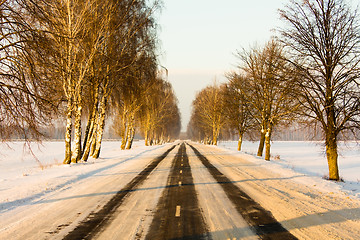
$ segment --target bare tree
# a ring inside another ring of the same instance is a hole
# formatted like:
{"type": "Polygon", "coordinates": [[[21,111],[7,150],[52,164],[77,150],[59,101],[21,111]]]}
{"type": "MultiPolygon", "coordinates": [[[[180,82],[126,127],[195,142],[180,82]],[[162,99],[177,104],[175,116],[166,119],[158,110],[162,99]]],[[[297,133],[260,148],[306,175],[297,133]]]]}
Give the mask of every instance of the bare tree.
{"type": "Polygon", "coordinates": [[[305,109],[303,115],[321,126],[325,139],[326,153],[329,169],[329,180],[339,180],[338,159],[338,151],[337,142],[341,133],[359,129],[360,105],[359,68],[360,56],[360,31],[357,11],[352,11],[349,5],[344,0],[306,0],[304,1],[291,1],[280,13],[281,17],[286,24],[285,28],[280,30],[283,42],[286,46],[291,56],[289,60],[298,71],[299,77],[298,85],[301,89],[301,103],[305,109]]]}
{"type": "Polygon", "coordinates": [[[253,114],[251,113],[253,109],[247,103],[246,95],[243,92],[246,87],[246,81],[244,76],[234,72],[227,75],[229,83],[225,87],[224,92],[225,110],[226,120],[230,128],[236,130],[239,137],[238,142],[238,152],[241,148],[244,135],[249,130],[255,128],[255,124],[256,122],[252,116],[253,114]]]}
{"type": "Polygon", "coordinates": [[[160,5],[158,1],[154,1],[150,7],[146,0],[133,0],[117,1],[113,0],[99,1],[89,0],[85,1],[75,0],[56,1],[42,0],[15,0],[18,12],[27,17],[27,21],[31,21],[31,29],[33,40],[27,45],[27,49],[32,49],[32,53],[37,60],[36,64],[45,77],[59,86],[66,106],[64,111],[66,116],[65,151],[64,163],[76,162],[80,160],[86,161],[89,155],[99,157],[105,123],[105,119],[113,89],[119,84],[127,73],[126,69],[138,59],[142,52],[150,52],[155,49],[150,46],[154,44],[156,37],[154,30],[156,26],[153,14],[160,5]],[[82,120],[84,108],[88,116],[88,122],[86,126],[83,147],[81,143],[82,137],[82,120]],[[72,141],[74,145],[72,149],[72,141]]]}
{"type": "Polygon", "coordinates": [[[137,118],[139,114],[138,114],[144,104],[143,99],[144,94],[147,92],[145,87],[148,80],[144,75],[145,70],[140,68],[144,67],[144,62],[140,61],[137,65],[132,67],[127,77],[123,80],[121,85],[117,85],[113,92],[114,116],[113,128],[121,138],[121,149],[131,149],[133,139],[135,135],[136,123],[137,118]]]}
{"type": "Polygon", "coordinates": [[[56,100],[58,96],[55,91],[56,85],[52,84],[48,79],[37,73],[37,61],[32,55],[31,49],[25,48],[29,43],[33,43],[33,32],[31,26],[31,22],[28,21],[27,16],[22,15],[18,5],[13,1],[1,1],[0,4],[0,113],[0,134],[2,141],[16,136],[27,139],[31,138],[39,140],[41,135],[39,127],[47,124],[56,109],[57,105],[56,100]]]}
{"type": "MultiPolygon", "coordinates": [[[[99,157],[102,137],[105,124],[105,114],[111,97],[116,100],[111,102],[121,101],[115,104],[115,107],[121,106],[123,99],[116,96],[121,90],[114,93],[112,90],[124,87],[123,81],[126,79],[129,80],[129,75],[142,74],[148,68],[142,67],[137,63],[141,62],[144,55],[149,55],[153,57],[156,45],[156,26],[154,16],[155,12],[161,7],[160,1],[153,1],[149,6],[147,1],[141,0],[131,0],[127,1],[112,1],[115,5],[115,13],[112,19],[113,26],[110,29],[110,36],[106,41],[108,47],[103,50],[102,54],[105,60],[102,65],[106,66],[104,81],[100,86],[99,113],[95,125],[92,143],[92,151],[91,155],[95,158],[99,157]],[[128,70],[135,65],[135,70],[128,70]]],[[[131,125],[129,133],[131,139],[135,135],[134,121],[130,120],[131,125]]],[[[130,115],[130,119],[134,119],[134,115],[138,110],[137,104],[132,104],[134,108],[130,115]]]]}
{"type": "Polygon", "coordinates": [[[60,1],[36,0],[32,1],[28,0],[16,0],[23,14],[28,15],[28,18],[32,20],[32,26],[34,34],[34,40],[32,45],[26,47],[33,50],[38,62],[43,68],[43,73],[48,72],[47,77],[50,77],[53,82],[58,82],[62,87],[63,96],[66,103],[66,113],[65,156],[64,163],[76,162],[80,160],[81,156],[81,122],[83,103],[84,86],[87,80],[86,76],[98,51],[103,45],[102,39],[106,30],[108,16],[105,15],[110,13],[102,1],[86,1],[72,0],[60,1]],[[72,151],[71,147],[71,133],[74,129],[74,147],[72,151]],[[101,11],[104,15],[102,16],[98,15],[101,11]]]}
{"type": "Polygon", "coordinates": [[[254,48],[248,51],[244,50],[238,53],[239,58],[243,61],[239,68],[246,73],[245,77],[241,79],[246,81],[239,90],[241,91],[249,106],[248,107],[254,110],[250,112],[259,125],[261,133],[260,141],[258,151],[258,156],[262,156],[265,144],[265,160],[270,160],[270,152],[271,138],[274,127],[282,123],[291,121],[299,107],[296,94],[296,77],[284,57],[283,48],[276,40],[270,40],[263,49],[254,48]]]}
{"type": "Polygon", "coordinates": [[[224,97],[223,90],[225,86],[213,85],[215,86],[209,86],[200,91],[193,102],[193,108],[192,117],[190,123],[193,131],[196,131],[200,136],[198,137],[203,139],[206,144],[210,144],[217,145],[218,140],[221,129],[225,123],[224,104],[224,97]]]}
{"type": "Polygon", "coordinates": [[[177,107],[177,100],[173,91],[171,84],[161,78],[157,77],[147,85],[147,90],[143,100],[144,102],[141,112],[141,126],[142,132],[145,138],[145,145],[161,144],[173,134],[179,134],[180,128],[179,126],[180,122],[180,114],[177,107]],[[175,133],[168,128],[176,127],[175,133]]]}

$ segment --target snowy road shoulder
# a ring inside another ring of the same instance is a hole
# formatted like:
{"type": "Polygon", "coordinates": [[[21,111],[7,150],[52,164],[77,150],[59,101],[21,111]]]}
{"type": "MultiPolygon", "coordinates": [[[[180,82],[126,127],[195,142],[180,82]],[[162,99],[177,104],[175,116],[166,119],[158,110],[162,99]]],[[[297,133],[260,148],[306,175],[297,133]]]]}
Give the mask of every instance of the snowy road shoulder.
{"type": "Polygon", "coordinates": [[[246,154],[237,154],[233,151],[217,147],[200,145],[196,144],[196,148],[202,153],[206,155],[213,165],[235,183],[263,207],[272,213],[277,220],[294,235],[300,239],[351,239],[360,237],[360,200],[354,197],[350,197],[345,193],[339,190],[331,189],[334,183],[321,179],[321,177],[309,177],[304,174],[296,172],[290,169],[282,168],[270,168],[273,164],[246,154]]]}
{"type": "Polygon", "coordinates": [[[104,142],[102,158],[96,160],[91,158],[87,163],[82,163],[67,165],[62,165],[60,160],[63,155],[63,142],[46,142],[40,146],[33,144],[32,149],[33,153],[38,159],[41,162],[42,166],[35,160],[33,155],[28,151],[23,151],[23,143],[18,142],[16,143],[11,143],[9,148],[3,145],[1,150],[2,156],[0,160],[0,213],[6,212],[21,206],[32,204],[42,200],[45,196],[50,195],[57,191],[61,191],[78,182],[93,176],[99,175],[103,172],[123,164],[125,169],[131,162],[131,160],[135,159],[142,155],[151,154],[150,152],[160,147],[145,147],[143,142],[136,143],[134,149],[127,151],[119,151],[120,142],[104,142]]]}
{"type": "Polygon", "coordinates": [[[259,164],[272,171],[280,174],[285,177],[292,177],[297,182],[313,187],[322,192],[341,194],[351,198],[360,200],[360,146],[355,142],[339,142],[339,149],[340,153],[338,159],[340,175],[346,182],[333,182],[322,179],[327,175],[328,171],[327,161],[320,142],[288,141],[274,141],[272,144],[272,156],[274,156],[270,162],[264,161],[262,158],[256,157],[257,147],[258,143],[246,141],[243,144],[243,151],[240,152],[236,151],[237,145],[237,141],[220,142],[219,148],[226,150],[228,154],[234,155],[239,157],[246,156],[248,160],[254,163],[259,164]]]}
{"type": "MultiPolygon", "coordinates": [[[[140,172],[144,169],[147,164],[169,147],[167,145],[151,147],[136,146],[134,150],[126,151],[121,151],[116,143],[109,143],[104,146],[104,153],[102,159],[92,163],[73,165],[67,169],[54,167],[53,170],[57,169],[58,175],[46,170],[40,172],[42,176],[54,181],[58,184],[56,179],[60,179],[60,187],[54,190],[31,197],[27,196],[25,190],[18,195],[26,197],[25,201],[20,200],[9,203],[9,207],[3,210],[0,216],[0,239],[5,238],[9,236],[13,239],[37,239],[47,236],[52,238],[60,231],[65,235],[67,230],[72,228],[82,221],[93,211],[100,208],[140,172]],[[63,175],[68,175],[72,177],[71,181],[63,175]]],[[[42,189],[37,185],[32,186],[29,183],[29,187],[35,190],[42,189]]],[[[40,180],[39,184],[43,184],[40,180]]]]}

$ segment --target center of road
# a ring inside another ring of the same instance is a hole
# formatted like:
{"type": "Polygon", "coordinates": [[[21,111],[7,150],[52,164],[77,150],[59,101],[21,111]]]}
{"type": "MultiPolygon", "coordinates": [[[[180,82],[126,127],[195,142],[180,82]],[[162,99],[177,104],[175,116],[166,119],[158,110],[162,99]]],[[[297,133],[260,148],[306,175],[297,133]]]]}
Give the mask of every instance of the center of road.
{"type": "Polygon", "coordinates": [[[186,148],[184,143],[182,143],[176,156],[173,161],[170,174],[167,181],[167,187],[164,191],[159,201],[155,215],[151,224],[150,229],[146,237],[147,240],[160,239],[211,239],[203,217],[201,213],[190,167],[188,158],[186,152],[186,148]]]}

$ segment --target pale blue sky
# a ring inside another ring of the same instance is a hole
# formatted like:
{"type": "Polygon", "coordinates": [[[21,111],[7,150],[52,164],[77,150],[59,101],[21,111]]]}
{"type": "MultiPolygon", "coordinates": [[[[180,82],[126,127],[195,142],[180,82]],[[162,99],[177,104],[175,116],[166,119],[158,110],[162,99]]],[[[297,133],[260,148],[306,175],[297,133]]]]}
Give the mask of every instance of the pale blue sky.
{"type": "Polygon", "coordinates": [[[185,131],[191,114],[191,104],[197,92],[208,85],[213,83],[215,78],[219,81],[224,81],[224,73],[234,69],[237,61],[233,54],[239,49],[251,47],[256,43],[260,45],[265,43],[273,34],[272,30],[281,24],[278,13],[278,9],[283,7],[287,0],[252,0],[246,1],[238,0],[164,0],[164,8],[159,20],[161,25],[160,35],[162,56],[161,64],[169,70],[169,81],[173,86],[178,99],[182,118],[182,130],[185,131]]]}

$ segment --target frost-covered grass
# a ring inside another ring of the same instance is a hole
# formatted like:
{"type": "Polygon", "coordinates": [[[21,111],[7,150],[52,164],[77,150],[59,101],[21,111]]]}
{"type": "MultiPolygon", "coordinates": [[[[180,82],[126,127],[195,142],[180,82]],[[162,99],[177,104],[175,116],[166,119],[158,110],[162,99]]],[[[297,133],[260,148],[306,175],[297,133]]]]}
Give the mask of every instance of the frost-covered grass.
{"type": "MultiPolygon", "coordinates": [[[[277,172],[284,172],[288,170],[320,178],[326,178],[328,175],[328,167],[323,143],[319,142],[295,141],[273,141],[271,147],[271,155],[272,157],[268,167],[277,172]]],[[[346,182],[342,183],[337,183],[342,190],[356,196],[360,197],[360,145],[355,142],[339,142],[339,157],[338,161],[339,165],[340,177],[346,182]]],[[[243,141],[242,153],[250,154],[256,157],[258,142],[243,141]]],[[[237,141],[227,141],[225,142],[220,142],[218,146],[235,151],[237,148],[237,141]]],[[[262,161],[261,157],[256,159],[262,161]]]]}

